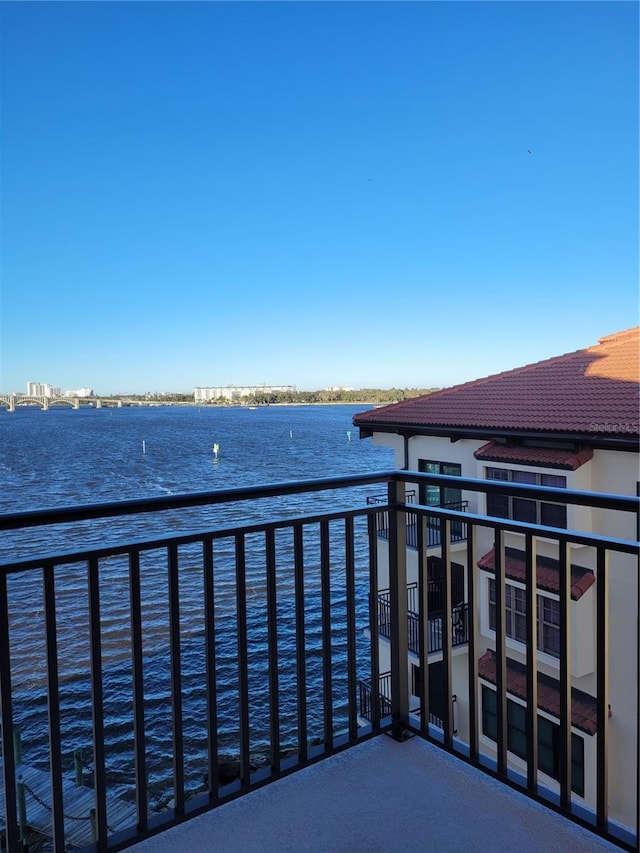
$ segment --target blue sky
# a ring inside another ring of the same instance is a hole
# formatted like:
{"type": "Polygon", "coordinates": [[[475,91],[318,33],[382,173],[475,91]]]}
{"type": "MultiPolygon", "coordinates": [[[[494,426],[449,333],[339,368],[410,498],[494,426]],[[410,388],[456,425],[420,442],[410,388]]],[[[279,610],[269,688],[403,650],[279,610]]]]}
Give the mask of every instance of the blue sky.
{"type": "Polygon", "coordinates": [[[300,390],[327,387],[426,387],[452,384],[593,344],[598,337],[638,324],[638,5],[620,2],[373,3],[365,2],[55,3],[2,3],[2,287],[0,305],[0,391],[23,390],[30,379],[68,388],[91,386],[97,393],[190,390],[196,385],[295,384],[300,390]]]}

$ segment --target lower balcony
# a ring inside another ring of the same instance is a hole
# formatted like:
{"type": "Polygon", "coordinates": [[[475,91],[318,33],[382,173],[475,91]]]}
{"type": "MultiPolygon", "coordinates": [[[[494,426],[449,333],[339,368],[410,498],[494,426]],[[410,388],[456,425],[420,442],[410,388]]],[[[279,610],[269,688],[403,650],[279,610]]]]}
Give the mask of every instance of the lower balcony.
{"type": "MultiPolygon", "coordinates": [[[[472,664],[452,691],[452,668],[478,656],[478,600],[438,615],[433,598],[428,605],[435,635],[416,644],[407,621],[407,557],[405,547],[389,548],[389,619],[380,620],[377,506],[366,502],[365,488],[386,487],[395,500],[384,507],[394,542],[411,513],[423,519],[421,507],[404,502],[405,485],[430,483],[432,475],[402,471],[0,516],[5,551],[21,547],[35,528],[36,553],[0,564],[0,704],[2,748],[0,818],[4,848],[9,851],[184,850],[423,849],[427,846],[464,849],[606,849],[610,842],[632,850],[637,840],[636,812],[620,817],[609,786],[623,759],[637,779],[637,751],[609,748],[616,734],[608,713],[610,660],[602,626],[609,626],[608,583],[595,583],[595,645],[599,666],[593,692],[596,748],[584,774],[591,801],[572,793],[571,762],[560,762],[557,781],[547,785],[536,762],[537,714],[528,712],[518,769],[512,761],[507,701],[505,625],[496,624],[495,717],[491,744],[483,737],[482,676],[472,664]],[[438,666],[438,720],[415,714],[413,706],[434,709],[435,684],[418,675],[438,666]],[[428,660],[435,647],[442,648],[439,661],[428,660]],[[469,656],[452,650],[468,642],[469,656]],[[381,646],[391,661],[381,666],[381,646]],[[388,667],[388,686],[379,685],[388,667]]],[[[493,529],[499,556],[507,529],[592,548],[602,569],[619,554],[637,558],[636,543],[470,515],[466,525],[493,529]]],[[[572,493],[570,497],[615,511],[636,511],[633,498],[572,493]]],[[[572,727],[567,689],[559,698],[557,741],[566,756],[572,727]]],[[[561,600],[561,668],[567,669],[570,600],[561,600]]],[[[429,508],[443,521],[440,529],[453,538],[460,511],[429,508]]],[[[473,569],[480,556],[470,534],[465,588],[473,590],[473,569]]],[[[443,546],[442,583],[454,590],[454,565],[443,546]]],[[[504,567],[497,558],[494,575],[499,596],[504,591],[504,567]]],[[[465,489],[497,488],[493,483],[466,480],[465,489]]],[[[527,623],[535,625],[535,601],[527,601],[527,623]]],[[[537,664],[533,655],[526,678],[536,684],[537,664]]]]}
{"type": "MultiPolygon", "coordinates": [[[[417,584],[408,584],[407,592],[408,598],[407,621],[407,639],[409,651],[419,655],[420,649],[420,626],[421,622],[417,604],[417,584]]],[[[440,608],[436,610],[429,609],[425,633],[429,653],[442,652],[444,632],[443,612],[440,608]]],[[[452,607],[451,613],[452,621],[452,631],[451,638],[453,648],[468,643],[468,603],[461,602],[452,607]]],[[[390,590],[381,590],[378,596],[378,632],[380,636],[390,639],[392,635],[391,604],[390,590]]],[[[437,598],[441,600],[441,593],[439,588],[437,598]]],[[[429,589],[429,596],[433,595],[429,589]]]]}
{"type": "MultiPolygon", "coordinates": [[[[376,695],[370,679],[364,679],[359,682],[359,713],[362,720],[370,723],[374,721],[375,714],[374,709],[374,702],[376,702],[376,695]]],[[[391,689],[391,672],[386,672],[379,675],[377,697],[378,707],[377,718],[381,719],[392,714],[391,689]]],[[[439,729],[444,730],[444,718],[433,712],[435,707],[442,704],[436,701],[430,708],[428,716],[428,722],[439,729]]],[[[412,701],[410,708],[411,714],[418,722],[421,717],[421,706],[412,701]]],[[[454,722],[454,734],[458,733],[454,722]]],[[[455,721],[455,703],[454,705],[454,719],[455,721]]],[[[440,706],[438,710],[442,713],[440,706]]],[[[412,695],[416,694],[412,690],[412,695]]],[[[454,695],[454,704],[456,698],[454,695]]]]}
{"type": "MultiPolygon", "coordinates": [[[[442,533],[439,518],[427,517],[426,522],[426,533],[425,544],[427,548],[436,548],[442,545],[442,533]]],[[[406,536],[407,546],[411,548],[417,548],[419,535],[419,515],[410,511],[406,516],[406,536]]],[[[451,528],[450,543],[458,543],[467,541],[467,525],[457,517],[451,521],[451,528]]],[[[389,540],[389,516],[387,510],[377,510],[376,519],[377,533],[378,537],[385,540],[389,540]]],[[[461,512],[468,512],[468,500],[461,500],[437,505],[438,507],[461,512]]],[[[367,499],[368,504],[381,506],[387,502],[386,497],[378,495],[370,495],[367,499]]],[[[407,495],[407,503],[415,503],[416,497],[415,490],[408,490],[407,495]]]]}

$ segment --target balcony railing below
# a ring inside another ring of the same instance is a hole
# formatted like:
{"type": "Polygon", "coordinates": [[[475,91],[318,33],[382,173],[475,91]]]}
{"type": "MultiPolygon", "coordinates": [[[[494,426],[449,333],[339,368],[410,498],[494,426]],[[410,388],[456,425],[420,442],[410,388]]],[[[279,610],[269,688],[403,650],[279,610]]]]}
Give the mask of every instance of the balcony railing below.
{"type": "MultiPolygon", "coordinates": [[[[380,675],[378,682],[378,704],[379,708],[378,721],[392,714],[391,689],[391,672],[385,672],[380,675]]],[[[360,716],[371,723],[375,720],[373,715],[374,701],[371,679],[362,679],[359,683],[359,702],[360,716]]],[[[444,729],[444,722],[441,717],[430,711],[428,715],[428,722],[440,729],[444,729]]],[[[421,717],[421,710],[420,705],[412,706],[412,714],[419,718],[421,717]]],[[[456,701],[455,695],[452,701],[456,701]]]]}
{"type": "MultiPolygon", "coordinates": [[[[427,516],[426,523],[426,544],[428,548],[438,547],[442,544],[441,527],[439,519],[427,516]]],[[[407,546],[411,548],[418,548],[418,515],[409,511],[406,515],[406,536],[407,546]]],[[[450,542],[455,543],[466,541],[467,537],[467,524],[457,519],[453,519],[450,526],[451,530],[450,542]]],[[[377,534],[381,539],[389,540],[389,519],[388,510],[381,510],[376,513],[377,534]]],[[[468,510],[468,500],[438,504],[438,507],[463,512],[468,510]]],[[[388,504],[387,498],[383,496],[369,496],[366,501],[371,505],[388,504]]],[[[406,503],[415,503],[415,491],[408,491],[406,497],[406,503]]]]}
{"type": "MultiPolygon", "coordinates": [[[[385,672],[380,675],[378,681],[378,712],[377,719],[380,720],[391,715],[392,711],[391,694],[391,672],[385,672]]],[[[374,721],[374,709],[375,701],[372,688],[372,680],[369,678],[359,680],[359,713],[362,718],[370,722],[374,721]]]]}
{"type": "MultiPolygon", "coordinates": [[[[408,645],[410,651],[416,654],[420,653],[420,617],[416,609],[410,606],[417,600],[415,595],[417,584],[408,586],[408,597],[410,604],[407,614],[407,623],[408,645]]],[[[469,637],[468,628],[468,603],[462,602],[452,607],[452,647],[461,646],[468,642],[469,637]]],[[[429,608],[426,631],[429,653],[441,652],[443,648],[443,610],[439,608],[433,612],[429,608]]],[[[391,603],[389,590],[382,590],[378,596],[378,633],[389,640],[392,636],[391,603]]],[[[440,582],[436,581],[429,585],[434,589],[432,593],[435,600],[441,600],[442,591],[440,582]]]]}

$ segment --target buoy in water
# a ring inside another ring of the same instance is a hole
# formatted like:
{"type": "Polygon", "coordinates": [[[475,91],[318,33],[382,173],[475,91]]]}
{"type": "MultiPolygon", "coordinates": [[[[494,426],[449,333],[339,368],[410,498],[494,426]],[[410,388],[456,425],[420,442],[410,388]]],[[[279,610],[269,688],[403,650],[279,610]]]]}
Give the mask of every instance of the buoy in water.
{"type": "Polygon", "coordinates": [[[214,442],[213,449],[214,458],[218,459],[219,448],[219,444],[214,442]]]}

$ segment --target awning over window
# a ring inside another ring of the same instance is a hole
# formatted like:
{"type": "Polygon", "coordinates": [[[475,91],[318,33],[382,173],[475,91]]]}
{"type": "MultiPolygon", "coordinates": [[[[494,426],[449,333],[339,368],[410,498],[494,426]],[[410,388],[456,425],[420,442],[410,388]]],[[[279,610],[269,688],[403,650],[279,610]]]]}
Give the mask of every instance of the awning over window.
{"type": "Polygon", "coordinates": [[[500,462],[574,471],[593,458],[593,449],[585,447],[578,450],[572,450],[516,445],[511,446],[493,442],[489,442],[474,452],[474,457],[479,460],[484,461],[500,462]]]}
{"type": "MultiPolygon", "coordinates": [[[[559,561],[555,559],[538,555],[536,560],[537,574],[537,588],[556,594],[560,592],[560,584],[559,561]]],[[[579,565],[571,564],[571,599],[578,601],[595,582],[595,575],[591,569],[579,565]]],[[[522,583],[526,583],[525,562],[525,552],[514,548],[505,548],[505,577],[522,583]]],[[[478,562],[478,568],[488,572],[495,573],[495,549],[490,550],[478,562]]]]}

